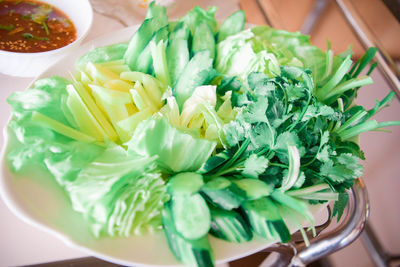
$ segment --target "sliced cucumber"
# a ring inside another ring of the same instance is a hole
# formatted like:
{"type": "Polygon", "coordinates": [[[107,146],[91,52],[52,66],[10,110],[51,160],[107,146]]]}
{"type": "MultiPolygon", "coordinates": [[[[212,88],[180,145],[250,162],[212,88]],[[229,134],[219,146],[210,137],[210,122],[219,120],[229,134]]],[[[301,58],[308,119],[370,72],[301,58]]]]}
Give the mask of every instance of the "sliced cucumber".
{"type": "Polygon", "coordinates": [[[246,193],[235,184],[229,180],[222,177],[218,177],[208,182],[203,187],[202,185],[201,191],[206,198],[210,202],[215,205],[223,209],[227,210],[231,210],[240,206],[242,202],[246,199],[246,193]]]}
{"type": "Polygon", "coordinates": [[[313,224],[314,222],[314,218],[304,201],[294,198],[284,193],[277,190],[270,195],[277,202],[292,209],[300,214],[313,224]]]}
{"type": "Polygon", "coordinates": [[[128,47],[124,55],[125,63],[129,66],[131,70],[137,70],[138,60],[139,56],[143,50],[148,44],[153,37],[156,32],[163,27],[168,25],[168,19],[167,21],[163,15],[159,17],[152,17],[148,19],[145,19],[139,28],[132,37],[129,42],[128,47]]]}
{"type": "Polygon", "coordinates": [[[217,237],[228,241],[237,243],[244,242],[251,240],[253,236],[252,232],[249,226],[239,213],[234,211],[230,211],[219,209],[214,208],[210,209],[211,213],[211,226],[210,233],[217,237]]]}
{"type": "Polygon", "coordinates": [[[183,172],[171,177],[167,184],[167,189],[168,193],[174,196],[183,195],[190,195],[194,194],[198,192],[202,186],[204,184],[202,175],[196,173],[190,172],[183,172]]]}
{"type": "Polygon", "coordinates": [[[195,55],[186,65],[179,77],[173,89],[173,92],[176,98],[180,110],[182,110],[184,102],[190,97],[195,89],[199,86],[204,85],[208,81],[212,79],[212,72],[213,68],[212,64],[213,60],[210,56],[210,51],[204,50],[195,54],[195,55]]]}
{"type": "Polygon", "coordinates": [[[171,250],[177,259],[182,262],[188,266],[205,267],[210,267],[214,266],[214,260],[211,248],[208,239],[206,235],[194,240],[190,240],[186,239],[177,231],[172,214],[170,203],[166,203],[163,210],[162,215],[162,220],[164,228],[164,232],[167,238],[169,246],[171,250]]]}
{"type": "Polygon", "coordinates": [[[189,61],[190,56],[189,53],[188,41],[189,35],[189,30],[186,24],[182,22],[180,22],[169,35],[168,44],[166,51],[167,62],[170,76],[170,81],[172,86],[174,86],[179,76],[182,72],[189,61]]]}
{"type": "Polygon", "coordinates": [[[211,220],[210,212],[208,207],[205,201],[200,194],[196,194],[191,195],[187,196],[183,195],[172,196],[171,204],[172,208],[172,212],[175,224],[177,230],[184,238],[189,239],[197,239],[207,234],[210,228],[211,220]]]}
{"type": "Polygon", "coordinates": [[[247,179],[243,179],[233,180],[233,181],[237,186],[246,192],[247,198],[251,200],[253,199],[257,199],[263,197],[269,196],[271,193],[273,189],[271,186],[260,180],[256,179],[246,178],[247,179]]]}
{"type": "Polygon", "coordinates": [[[148,6],[146,14],[145,19],[149,19],[150,18],[155,17],[162,21],[168,21],[168,17],[167,13],[166,8],[165,6],[156,4],[156,2],[155,1],[151,1],[151,2],[148,6]]]}
{"type": "Polygon", "coordinates": [[[210,57],[214,59],[215,55],[215,37],[213,32],[208,24],[204,22],[197,25],[194,34],[192,42],[192,53],[195,54],[200,51],[205,50],[209,51],[210,53],[210,57]]]}
{"type": "Polygon", "coordinates": [[[291,236],[289,231],[281,216],[277,207],[269,198],[264,197],[258,199],[252,200],[245,202],[242,206],[246,214],[252,228],[255,233],[260,236],[266,238],[270,240],[280,239],[280,241],[285,243],[291,241],[291,236]]]}
{"type": "Polygon", "coordinates": [[[233,35],[243,30],[244,29],[245,21],[245,14],[243,10],[239,10],[230,15],[223,23],[220,28],[218,34],[218,42],[220,42],[227,38],[228,36],[233,35]]]}
{"type": "Polygon", "coordinates": [[[143,50],[138,57],[138,59],[136,63],[136,70],[140,72],[143,72],[149,74],[151,69],[151,66],[153,61],[151,51],[151,42],[153,42],[157,43],[162,40],[166,40],[168,37],[168,26],[163,26],[165,27],[160,28],[154,35],[150,41],[143,50]]]}

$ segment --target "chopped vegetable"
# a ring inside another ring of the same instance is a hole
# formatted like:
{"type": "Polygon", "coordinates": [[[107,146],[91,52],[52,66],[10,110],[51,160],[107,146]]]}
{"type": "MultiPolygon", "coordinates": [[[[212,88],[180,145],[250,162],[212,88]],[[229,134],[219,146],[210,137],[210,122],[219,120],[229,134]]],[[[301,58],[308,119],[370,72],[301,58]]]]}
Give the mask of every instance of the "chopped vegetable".
{"type": "Polygon", "coordinates": [[[22,36],[27,39],[31,39],[40,40],[48,41],[50,39],[46,37],[41,37],[35,36],[30,33],[23,33],[22,36]]]}
{"type": "Polygon", "coordinates": [[[229,36],[234,35],[244,29],[245,21],[245,14],[243,10],[240,10],[235,12],[226,19],[220,27],[217,35],[218,37],[218,42],[220,42],[227,38],[229,36]]]}
{"type": "Polygon", "coordinates": [[[121,43],[117,44],[114,44],[106,46],[96,48],[87,53],[81,57],[80,57],[76,63],[76,68],[84,70],[86,66],[89,62],[95,63],[99,63],[113,61],[123,59],[123,57],[125,53],[128,46],[128,44],[126,43],[121,43]]]}
{"type": "Polygon", "coordinates": [[[13,24],[5,25],[0,24],[0,29],[3,30],[10,31],[14,29],[15,27],[13,24]]]}
{"type": "Polygon", "coordinates": [[[197,171],[204,163],[207,160],[214,149],[216,144],[207,140],[196,138],[186,133],[181,132],[175,128],[171,126],[165,118],[159,119],[149,119],[141,123],[137,128],[130,141],[126,144],[128,148],[128,152],[132,154],[137,154],[141,156],[159,156],[156,160],[160,168],[167,172],[176,173],[186,171],[197,171]]]}
{"type": "Polygon", "coordinates": [[[238,212],[232,211],[223,210],[214,208],[211,208],[211,225],[210,234],[227,241],[239,243],[249,241],[253,238],[253,234],[249,226],[242,216],[238,212]]]}
{"type": "Polygon", "coordinates": [[[354,65],[349,51],[335,57],[330,47],[326,53],[313,46],[307,36],[261,26],[243,30],[245,17],[242,11],[234,12],[219,28],[214,17],[215,7],[206,11],[196,6],[177,22],[169,22],[165,8],[152,2],[142,24],[129,42],[93,49],[78,60],[72,81],[57,77],[38,80],[29,90],[12,94],[8,99],[14,110],[9,126],[19,143],[10,149],[7,158],[14,171],[20,171],[32,161],[45,167],[66,191],[76,211],[82,213],[95,236],[140,234],[163,228],[171,250],[178,260],[190,266],[214,266],[214,258],[208,238],[209,233],[224,240],[237,243],[249,241],[256,235],[269,241],[289,242],[291,238],[289,225],[302,233],[305,244],[310,244],[302,225],[308,223],[315,234],[314,218],[308,206],[334,200],[333,215],[340,219],[348,201],[346,190],[352,186],[354,180],[362,176],[363,168],[359,161],[365,158],[355,139],[363,132],[400,124],[400,122],[377,122],[371,118],[394,99],[393,92],[368,110],[353,103],[360,87],[372,82],[370,76],[358,76],[373,58],[376,50],[372,48],[354,65]]]}

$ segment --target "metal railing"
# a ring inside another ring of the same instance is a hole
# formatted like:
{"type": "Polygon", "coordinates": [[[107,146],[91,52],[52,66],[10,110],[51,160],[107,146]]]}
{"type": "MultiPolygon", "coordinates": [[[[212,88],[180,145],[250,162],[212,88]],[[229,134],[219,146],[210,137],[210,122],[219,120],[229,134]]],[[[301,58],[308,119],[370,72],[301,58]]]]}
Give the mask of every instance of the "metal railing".
{"type": "Polygon", "coordinates": [[[369,213],[369,204],[367,191],[362,179],[357,179],[353,187],[349,192],[350,198],[348,206],[346,208],[346,212],[339,223],[333,223],[332,219],[329,211],[327,222],[322,225],[320,233],[316,237],[312,239],[309,246],[305,246],[304,242],[293,241],[288,244],[278,244],[267,249],[263,252],[272,252],[267,258],[259,267],[270,266],[282,266],[302,267],[321,258],[337,251],[349,245],[359,237],[365,227],[369,213]],[[333,228],[328,230],[327,226],[331,227],[336,224],[333,228]]]}

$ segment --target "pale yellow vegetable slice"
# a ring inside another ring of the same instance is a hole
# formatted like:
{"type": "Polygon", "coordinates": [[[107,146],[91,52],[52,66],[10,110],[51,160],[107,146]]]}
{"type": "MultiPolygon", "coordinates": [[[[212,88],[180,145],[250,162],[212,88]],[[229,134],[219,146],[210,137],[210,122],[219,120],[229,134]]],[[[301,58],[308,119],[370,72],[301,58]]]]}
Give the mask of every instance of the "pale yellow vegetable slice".
{"type": "Polygon", "coordinates": [[[104,67],[100,66],[100,65],[89,62],[86,66],[86,71],[88,75],[92,78],[92,80],[96,81],[101,84],[103,84],[108,81],[110,80],[119,79],[119,75],[111,71],[104,67]]]}
{"type": "Polygon", "coordinates": [[[166,86],[170,84],[170,80],[167,63],[166,56],[166,46],[167,42],[162,40],[161,41],[157,43],[157,44],[153,41],[150,42],[151,55],[152,55],[154,71],[157,78],[160,81],[166,86]]]}
{"type": "Polygon", "coordinates": [[[150,108],[147,108],[143,110],[134,114],[127,118],[116,123],[118,129],[120,133],[120,137],[122,142],[126,142],[130,140],[136,128],[139,123],[152,115],[152,112],[150,108]]]}
{"type": "Polygon", "coordinates": [[[90,111],[99,123],[104,130],[108,138],[112,141],[116,141],[118,138],[118,136],[115,130],[108,120],[104,114],[96,104],[94,99],[93,98],[84,87],[82,84],[75,82],[74,87],[90,111]]]}
{"type": "MultiPolygon", "coordinates": [[[[152,99],[145,90],[142,85],[141,82],[136,82],[134,87],[133,90],[134,90],[138,93],[145,105],[151,108],[153,112],[156,112],[158,110],[157,106],[152,99]]],[[[132,95],[132,92],[131,93],[132,95]]]]}
{"type": "Polygon", "coordinates": [[[141,82],[146,92],[154,104],[156,105],[157,109],[161,108],[162,106],[162,100],[161,102],[163,92],[162,88],[164,87],[162,83],[150,75],[139,72],[122,72],[120,76],[121,79],[136,82],[138,81],[141,82]]]}
{"type": "Polygon", "coordinates": [[[91,143],[96,141],[97,140],[93,137],[76,130],[68,126],[48,117],[38,112],[34,111],[32,114],[32,121],[40,123],[44,126],[48,127],[56,132],[75,140],[80,141],[87,142],[91,143]]]}
{"type": "Polygon", "coordinates": [[[95,137],[97,141],[104,141],[107,135],[104,130],[100,125],[93,115],[89,110],[79,95],[76,91],[73,85],[69,84],[71,85],[67,85],[66,89],[68,93],[68,97],[66,103],[74,118],[80,130],[87,135],[95,137]]]}
{"type": "Polygon", "coordinates": [[[104,83],[104,87],[110,89],[125,92],[130,92],[128,91],[134,87],[134,84],[123,81],[119,79],[115,79],[117,80],[110,80],[104,83]]]}
{"type": "Polygon", "coordinates": [[[132,89],[129,91],[135,104],[135,105],[139,110],[140,111],[144,109],[149,106],[145,103],[145,101],[138,92],[137,90],[133,89],[132,89]]]}

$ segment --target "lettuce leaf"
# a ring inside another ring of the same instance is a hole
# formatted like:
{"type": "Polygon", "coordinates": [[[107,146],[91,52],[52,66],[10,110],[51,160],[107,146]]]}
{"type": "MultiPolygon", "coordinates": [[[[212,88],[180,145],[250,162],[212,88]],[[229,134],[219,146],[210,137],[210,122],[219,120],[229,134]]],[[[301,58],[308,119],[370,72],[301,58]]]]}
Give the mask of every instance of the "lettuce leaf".
{"type": "Polygon", "coordinates": [[[120,146],[114,145],[110,145],[107,149],[85,168],[79,174],[76,179],[65,184],[65,188],[71,199],[74,210],[83,213],[84,217],[89,221],[91,230],[97,236],[106,233],[110,235],[118,235],[127,236],[133,233],[139,234],[147,230],[153,230],[161,226],[160,214],[164,203],[167,199],[164,183],[161,178],[161,174],[156,171],[156,166],[154,162],[156,157],[138,157],[128,153],[120,146]]]}
{"type": "Polygon", "coordinates": [[[234,35],[228,37],[217,45],[217,55],[215,63],[215,67],[218,72],[231,76],[238,76],[243,81],[245,81],[250,73],[255,72],[263,72],[271,76],[275,76],[279,74],[280,70],[278,62],[274,55],[264,50],[256,52],[253,48],[252,41],[255,35],[251,30],[246,30],[234,35]]]}
{"type": "Polygon", "coordinates": [[[10,135],[15,136],[15,144],[11,146],[6,156],[11,168],[15,171],[19,171],[24,165],[34,165],[41,166],[50,170],[55,176],[58,182],[62,185],[64,179],[69,179],[72,174],[78,172],[83,166],[89,162],[100,153],[103,149],[97,145],[76,141],[58,133],[43,125],[32,120],[32,114],[39,113],[61,123],[69,127],[73,127],[75,123],[73,117],[66,107],[66,101],[68,97],[66,87],[70,81],[60,77],[55,76],[50,78],[41,79],[35,82],[31,89],[20,92],[15,92],[8,97],[7,101],[13,108],[12,114],[13,118],[8,124],[10,135]],[[51,169],[49,163],[58,163],[62,161],[65,163],[51,169]]]}
{"type": "Polygon", "coordinates": [[[142,157],[150,157],[158,155],[156,162],[163,171],[170,173],[176,173],[186,171],[197,171],[206,161],[214,150],[217,142],[214,142],[194,137],[187,133],[182,132],[170,125],[167,119],[165,117],[161,118],[151,118],[144,121],[138,125],[130,141],[125,144],[128,148],[128,153],[134,155],[138,155],[142,157]]]}
{"type": "Polygon", "coordinates": [[[340,64],[345,60],[345,54],[352,52],[346,52],[342,55],[334,56],[330,49],[326,52],[324,52],[310,43],[310,37],[297,32],[292,33],[287,31],[274,29],[267,26],[258,26],[251,29],[254,34],[253,43],[253,48],[256,53],[262,50],[266,50],[275,55],[280,65],[295,66],[306,68],[311,70],[312,75],[315,85],[318,86],[322,85],[328,78],[330,76],[335,73],[340,64]]]}
{"type": "Polygon", "coordinates": [[[30,120],[33,111],[36,111],[68,126],[74,126],[73,118],[70,112],[66,107],[67,92],[65,87],[70,83],[67,79],[57,76],[53,76],[53,77],[37,80],[32,87],[27,90],[13,93],[7,98],[7,102],[13,107],[13,117],[18,120],[30,120]]]}

